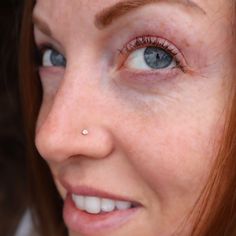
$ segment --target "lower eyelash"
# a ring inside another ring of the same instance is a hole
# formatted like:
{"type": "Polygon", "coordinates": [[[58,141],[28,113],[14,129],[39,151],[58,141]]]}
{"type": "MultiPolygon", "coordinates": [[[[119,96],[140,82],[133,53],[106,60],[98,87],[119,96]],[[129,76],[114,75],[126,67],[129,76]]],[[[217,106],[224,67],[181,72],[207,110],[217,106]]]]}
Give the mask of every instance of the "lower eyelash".
{"type": "Polygon", "coordinates": [[[156,47],[166,50],[167,52],[171,54],[176,61],[177,67],[178,67],[184,71],[185,69],[184,62],[181,61],[181,56],[183,59],[183,57],[178,49],[172,44],[168,41],[162,38],[154,36],[148,35],[147,36],[143,36],[137,37],[126,44],[126,46],[121,50],[119,50],[120,54],[124,55],[126,57],[132,52],[140,48],[149,47],[153,46],[156,47]]]}

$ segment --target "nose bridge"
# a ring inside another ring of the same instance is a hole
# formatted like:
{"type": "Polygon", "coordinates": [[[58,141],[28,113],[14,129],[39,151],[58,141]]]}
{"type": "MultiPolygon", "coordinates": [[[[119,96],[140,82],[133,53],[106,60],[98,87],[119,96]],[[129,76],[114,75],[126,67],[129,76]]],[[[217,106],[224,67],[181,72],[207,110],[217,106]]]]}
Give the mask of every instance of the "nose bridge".
{"type": "Polygon", "coordinates": [[[55,161],[61,161],[72,156],[85,156],[93,158],[102,158],[107,156],[113,149],[113,138],[108,126],[102,116],[105,115],[106,105],[105,98],[99,88],[98,83],[94,80],[88,79],[89,75],[76,69],[66,73],[59,89],[55,97],[52,105],[47,114],[42,119],[41,124],[37,131],[36,140],[36,146],[43,157],[55,161]],[[89,134],[85,135],[81,131],[87,130],[89,134]]]}
{"type": "Polygon", "coordinates": [[[91,79],[87,78],[88,75],[82,77],[83,72],[76,68],[76,72],[73,70],[65,75],[52,104],[51,108],[48,112],[47,118],[45,119],[44,123],[49,123],[49,125],[65,133],[70,132],[70,127],[77,131],[82,128],[88,125],[89,121],[94,124],[101,119],[97,119],[97,115],[101,115],[100,107],[104,107],[104,102],[102,102],[102,92],[98,92],[98,87],[95,82],[91,82],[91,79]]]}

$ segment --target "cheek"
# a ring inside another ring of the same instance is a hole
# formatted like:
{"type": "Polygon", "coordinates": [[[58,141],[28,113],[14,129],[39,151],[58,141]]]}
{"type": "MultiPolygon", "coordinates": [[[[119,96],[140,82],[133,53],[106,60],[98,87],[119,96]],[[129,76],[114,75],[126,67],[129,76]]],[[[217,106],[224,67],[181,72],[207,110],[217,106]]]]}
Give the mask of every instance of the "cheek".
{"type": "MultiPolygon", "coordinates": [[[[200,125],[192,119],[192,123],[180,125],[180,122],[173,122],[172,125],[168,124],[163,125],[155,123],[155,125],[150,125],[151,129],[144,129],[145,132],[139,133],[139,139],[133,139],[131,146],[134,147],[129,155],[133,165],[155,194],[165,202],[173,202],[173,199],[177,199],[188,202],[193,200],[198,197],[196,193],[200,193],[201,190],[205,183],[214,159],[216,155],[216,150],[215,148],[218,144],[217,136],[220,137],[220,128],[217,135],[215,131],[217,127],[224,125],[218,123],[214,125],[205,124],[200,125]]],[[[145,127],[149,126],[147,123],[145,127]]]]}

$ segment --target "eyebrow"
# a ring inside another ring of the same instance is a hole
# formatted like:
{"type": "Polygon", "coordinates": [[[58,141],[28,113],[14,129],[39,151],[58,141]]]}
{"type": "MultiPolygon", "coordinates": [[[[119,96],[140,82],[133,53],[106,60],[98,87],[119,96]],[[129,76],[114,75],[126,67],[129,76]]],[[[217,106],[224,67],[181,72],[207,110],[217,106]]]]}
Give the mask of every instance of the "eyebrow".
{"type": "Polygon", "coordinates": [[[36,25],[39,30],[50,37],[52,37],[52,33],[47,23],[45,22],[47,21],[45,21],[35,14],[33,14],[32,19],[33,24],[36,25]]]}
{"type": "Polygon", "coordinates": [[[103,10],[95,16],[95,20],[94,22],[95,26],[99,29],[102,29],[106,27],[111,24],[114,20],[136,9],[152,3],[159,3],[163,2],[171,4],[179,4],[184,6],[189,7],[198,11],[205,15],[206,15],[206,11],[194,2],[191,0],[127,0],[125,1],[119,2],[114,5],[103,10]]]}
{"type": "MultiPolygon", "coordinates": [[[[194,2],[191,0],[126,0],[117,3],[114,5],[103,10],[97,14],[96,14],[94,22],[95,26],[99,29],[103,29],[112,23],[114,20],[119,18],[136,9],[152,3],[159,3],[163,2],[173,4],[178,4],[195,9],[201,13],[205,15],[206,15],[206,11],[194,2]]],[[[52,32],[46,21],[45,21],[35,14],[33,14],[32,19],[34,25],[36,25],[39,30],[47,35],[51,37],[52,36],[52,32]]]]}

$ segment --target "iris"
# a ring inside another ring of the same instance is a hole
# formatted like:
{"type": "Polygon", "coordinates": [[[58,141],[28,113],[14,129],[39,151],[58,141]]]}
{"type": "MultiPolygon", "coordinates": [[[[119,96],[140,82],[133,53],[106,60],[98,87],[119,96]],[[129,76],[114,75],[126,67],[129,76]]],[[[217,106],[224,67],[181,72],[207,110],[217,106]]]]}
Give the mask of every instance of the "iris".
{"type": "Polygon", "coordinates": [[[57,66],[64,67],[66,66],[66,60],[64,56],[58,52],[54,50],[53,49],[50,56],[50,60],[53,66],[57,66]]]}
{"type": "Polygon", "coordinates": [[[154,47],[147,47],[145,51],[144,52],[144,59],[147,65],[152,68],[155,69],[162,69],[166,68],[171,65],[172,61],[173,61],[173,57],[171,54],[160,48],[154,47]]]}

